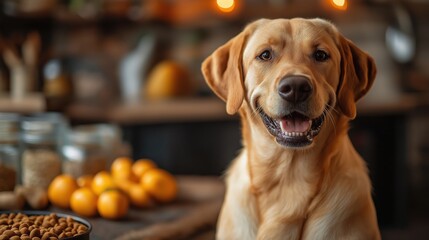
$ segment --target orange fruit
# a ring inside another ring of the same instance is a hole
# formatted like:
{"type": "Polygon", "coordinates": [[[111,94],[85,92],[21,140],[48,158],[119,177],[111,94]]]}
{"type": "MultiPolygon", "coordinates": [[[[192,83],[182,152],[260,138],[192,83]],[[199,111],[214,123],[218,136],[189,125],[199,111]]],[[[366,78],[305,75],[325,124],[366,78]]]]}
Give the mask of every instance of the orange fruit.
{"type": "Polygon", "coordinates": [[[133,165],[132,166],[132,171],[135,176],[139,178],[143,177],[142,176],[147,170],[152,169],[157,167],[155,163],[152,160],[148,159],[140,159],[136,161],[135,161],[133,165]]]}
{"type": "Polygon", "coordinates": [[[135,206],[140,208],[153,206],[154,204],[149,194],[141,185],[137,184],[134,184],[130,186],[128,193],[131,203],[135,206]]]}
{"type": "Polygon", "coordinates": [[[111,175],[106,171],[101,171],[97,173],[93,178],[91,186],[92,189],[96,195],[100,195],[103,192],[108,189],[111,189],[116,187],[116,185],[111,175]]]}
{"type": "Polygon", "coordinates": [[[91,188],[92,180],[93,180],[93,176],[91,175],[84,175],[77,178],[77,183],[79,187],[86,187],[91,188]]]}
{"type": "Polygon", "coordinates": [[[166,171],[158,168],[154,168],[156,169],[151,169],[146,172],[142,177],[140,183],[146,191],[157,200],[161,202],[168,202],[174,200],[177,194],[177,184],[176,180],[173,175],[166,171]]]}
{"type": "Polygon", "coordinates": [[[116,185],[119,189],[128,194],[131,186],[135,184],[136,184],[136,183],[130,180],[126,179],[114,179],[116,185]]]}
{"type": "Polygon", "coordinates": [[[126,195],[119,190],[109,190],[102,193],[99,197],[97,203],[97,208],[99,213],[103,218],[110,219],[114,220],[122,218],[127,214],[129,207],[129,201],[126,195]]]}
{"type": "Polygon", "coordinates": [[[133,163],[132,159],[131,159],[127,157],[119,157],[114,160],[111,166],[111,173],[114,179],[123,179],[134,180],[136,179],[133,174],[132,171],[132,167],[133,163]]]}
{"type": "Polygon", "coordinates": [[[97,196],[90,188],[86,187],[82,187],[73,192],[71,196],[70,202],[70,206],[73,211],[78,214],[87,217],[92,217],[96,215],[97,213],[97,196]]]}
{"type": "Polygon", "coordinates": [[[76,181],[73,177],[69,175],[63,174],[64,175],[60,175],[56,176],[50,184],[48,188],[48,197],[50,201],[52,204],[62,208],[69,208],[70,206],[70,199],[72,194],[78,187],[76,181]]]}

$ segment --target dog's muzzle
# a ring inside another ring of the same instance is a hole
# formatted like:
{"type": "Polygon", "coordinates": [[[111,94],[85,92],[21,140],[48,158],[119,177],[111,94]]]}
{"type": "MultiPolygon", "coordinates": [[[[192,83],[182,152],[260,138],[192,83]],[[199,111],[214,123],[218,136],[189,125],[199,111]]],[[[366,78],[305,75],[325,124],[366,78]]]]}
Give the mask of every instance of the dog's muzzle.
{"type": "MultiPolygon", "coordinates": [[[[279,119],[273,119],[266,114],[260,107],[256,109],[260,109],[259,113],[266,127],[271,134],[276,137],[276,141],[280,144],[287,147],[304,147],[310,145],[313,141],[314,137],[317,136],[320,131],[325,118],[326,110],[318,118],[312,119],[308,117],[301,111],[299,111],[292,109],[289,114],[279,119]]],[[[278,93],[282,99],[292,105],[299,105],[302,103],[306,102],[313,92],[313,88],[308,78],[304,76],[292,75],[284,78],[279,82],[278,89],[278,93]]]]}

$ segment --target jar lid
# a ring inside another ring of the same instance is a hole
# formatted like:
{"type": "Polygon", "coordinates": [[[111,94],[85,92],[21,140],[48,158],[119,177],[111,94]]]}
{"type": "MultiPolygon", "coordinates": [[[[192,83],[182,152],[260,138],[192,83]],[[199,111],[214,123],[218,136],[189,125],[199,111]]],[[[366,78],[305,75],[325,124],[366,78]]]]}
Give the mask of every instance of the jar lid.
{"type": "Polygon", "coordinates": [[[22,132],[22,137],[23,141],[31,143],[47,143],[55,141],[57,137],[56,134],[56,123],[49,119],[44,119],[40,117],[30,117],[28,118],[24,118],[21,124],[22,132]]]}
{"type": "Polygon", "coordinates": [[[28,143],[35,144],[53,144],[62,145],[66,142],[65,138],[67,135],[68,127],[68,123],[64,115],[58,113],[50,112],[45,113],[38,113],[27,117],[23,117],[21,121],[21,136],[23,141],[28,143]]]}
{"type": "Polygon", "coordinates": [[[45,133],[49,133],[53,131],[54,131],[55,125],[53,122],[40,120],[31,120],[29,121],[23,121],[22,124],[22,129],[25,131],[36,132],[45,133]]]}

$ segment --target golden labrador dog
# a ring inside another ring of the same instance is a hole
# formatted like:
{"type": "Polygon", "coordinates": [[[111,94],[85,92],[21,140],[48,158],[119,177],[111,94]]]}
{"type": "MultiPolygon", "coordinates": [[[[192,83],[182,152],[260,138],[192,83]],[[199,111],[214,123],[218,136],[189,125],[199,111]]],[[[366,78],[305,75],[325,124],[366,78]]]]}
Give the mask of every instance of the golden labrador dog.
{"type": "Polygon", "coordinates": [[[207,83],[216,94],[226,102],[226,109],[229,114],[240,113],[244,148],[229,168],[226,179],[227,187],[226,194],[218,222],[216,238],[221,240],[282,239],[359,239],[368,240],[381,238],[371,194],[371,185],[366,164],[353,147],[348,135],[348,122],[356,116],[356,103],[370,88],[375,78],[376,68],[373,59],[340,34],[334,25],[322,19],[296,19],[259,20],[250,24],[234,38],[219,48],[203,62],[202,70],[207,83]]]}

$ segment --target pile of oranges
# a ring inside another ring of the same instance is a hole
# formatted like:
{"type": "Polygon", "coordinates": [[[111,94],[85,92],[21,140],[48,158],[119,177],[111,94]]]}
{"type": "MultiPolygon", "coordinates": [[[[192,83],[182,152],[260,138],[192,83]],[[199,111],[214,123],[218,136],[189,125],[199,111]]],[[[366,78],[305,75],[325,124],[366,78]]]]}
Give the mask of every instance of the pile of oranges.
{"type": "Polygon", "coordinates": [[[48,190],[48,195],[49,199],[52,204],[62,208],[70,208],[77,214],[87,217],[95,217],[98,213],[101,217],[109,219],[120,219],[126,215],[130,205],[140,208],[151,207],[158,203],[167,203],[172,201],[176,198],[177,192],[177,182],[173,175],[166,171],[157,167],[155,163],[148,159],[140,159],[134,162],[129,158],[125,157],[121,157],[114,160],[111,166],[110,172],[106,171],[99,172],[93,176],[89,175],[82,176],[76,179],[70,176],[65,174],[57,176],[50,184],[48,190]]]}

